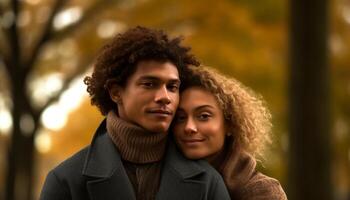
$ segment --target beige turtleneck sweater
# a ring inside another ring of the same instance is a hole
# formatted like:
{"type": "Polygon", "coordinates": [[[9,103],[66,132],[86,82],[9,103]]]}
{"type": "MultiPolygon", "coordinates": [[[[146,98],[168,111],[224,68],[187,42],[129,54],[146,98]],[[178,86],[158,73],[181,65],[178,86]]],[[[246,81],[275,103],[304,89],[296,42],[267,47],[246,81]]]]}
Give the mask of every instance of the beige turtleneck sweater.
{"type": "Polygon", "coordinates": [[[161,162],[165,152],[167,139],[167,135],[163,133],[152,133],[136,125],[127,122],[118,117],[113,111],[110,111],[107,116],[107,130],[109,135],[119,151],[125,169],[131,183],[132,183],[135,193],[136,199],[141,200],[154,200],[158,191],[160,182],[161,162]]]}

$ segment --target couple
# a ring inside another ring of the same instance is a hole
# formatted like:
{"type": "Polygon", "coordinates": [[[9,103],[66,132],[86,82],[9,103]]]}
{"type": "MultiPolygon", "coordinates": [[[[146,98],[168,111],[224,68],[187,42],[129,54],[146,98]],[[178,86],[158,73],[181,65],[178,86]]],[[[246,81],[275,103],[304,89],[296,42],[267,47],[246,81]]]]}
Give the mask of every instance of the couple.
{"type": "Polygon", "coordinates": [[[227,78],[212,70],[201,66],[194,56],[190,53],[190,48],[180,45],[181,38],[170,39],[164,32],[141,27],[136,27],[118,35],[105,45],[97,58],[92,76],[84,79],[92,104],[97,106],[106,119],[101,123],[94,136],[91,144],[59,165],[48,174],[40,196],[41,200],[71,199],[76,200],[97,199],[106,200],[113,199],[130,200],[134,199],[143,200],[216,199],[220,200],[229,199],[258,199],[281,200],[287,199],[278,181],[262,174],[255,169],[255,156],[258,156],[269,137],[270,125],[269,114],[258,97],[234,79],[227,78]]]}

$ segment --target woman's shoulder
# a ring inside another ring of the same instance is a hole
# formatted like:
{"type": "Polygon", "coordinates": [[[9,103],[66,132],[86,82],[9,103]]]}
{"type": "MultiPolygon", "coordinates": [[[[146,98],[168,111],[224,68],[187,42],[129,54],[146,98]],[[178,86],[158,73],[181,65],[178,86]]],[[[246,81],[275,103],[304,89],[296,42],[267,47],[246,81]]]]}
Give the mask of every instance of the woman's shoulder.
{"type": "Polygon", "coordinates": [[[265,200],[287,200],[286,194],[285,193],[281,185],[278,180],[275,179],[267,176],[257,171],[256,171],[249,180],[244,186],[241,191],[242,199],[246,200],[250,199],[265,200]]]}

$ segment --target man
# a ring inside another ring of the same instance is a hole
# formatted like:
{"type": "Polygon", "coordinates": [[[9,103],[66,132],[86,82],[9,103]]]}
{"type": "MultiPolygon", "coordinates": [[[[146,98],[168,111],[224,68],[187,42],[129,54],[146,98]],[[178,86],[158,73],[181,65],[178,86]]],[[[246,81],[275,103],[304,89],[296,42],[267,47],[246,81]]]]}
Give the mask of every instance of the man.
{"type": "Polygon", "coordinates": [[[179,102],[179,90],[181,86],[181,80],[185,74],[188,65],[200,65],[194,56],[189,53],[190,49],[180,45],[181,38],[169,39],[167,35],[162,32],[141,27],[136,27],[116,36],[111,42],[104,46],[97,59],[92,76],[85,78],[92,104],[96,105],[106,118],[97,130],[91,144],[59,165],[48,174],[41,195],[41,200],[69,199],[77,200],[84,199],[123,199],[127,200],[138,199],[142,200],[161,199],[167,200],[176,199],[230,199],[225,186],[219,174],[203,161],[191,161],[186,159],[180,154],[167,135],[169,127],[179,102]]]}

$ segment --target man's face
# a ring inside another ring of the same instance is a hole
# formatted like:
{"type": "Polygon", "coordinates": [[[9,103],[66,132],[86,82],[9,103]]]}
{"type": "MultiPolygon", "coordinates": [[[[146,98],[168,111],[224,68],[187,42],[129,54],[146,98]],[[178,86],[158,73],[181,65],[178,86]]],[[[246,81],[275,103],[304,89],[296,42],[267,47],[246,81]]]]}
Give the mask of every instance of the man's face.
{"type": "Polygon", "coordinates": [[[170,62],[160,62],[151,60],[149,61],[142,61],[137,64],[136,70],[128,79],[125,88],[114,86],[109,90],[112,100],[118,104],[119,117],[126,121],[140,126],[151,132],[159,132],[166,133],[173,118],[179,102],[179,89],[180,83],[178,71],[175,65],[170,62]]]}

